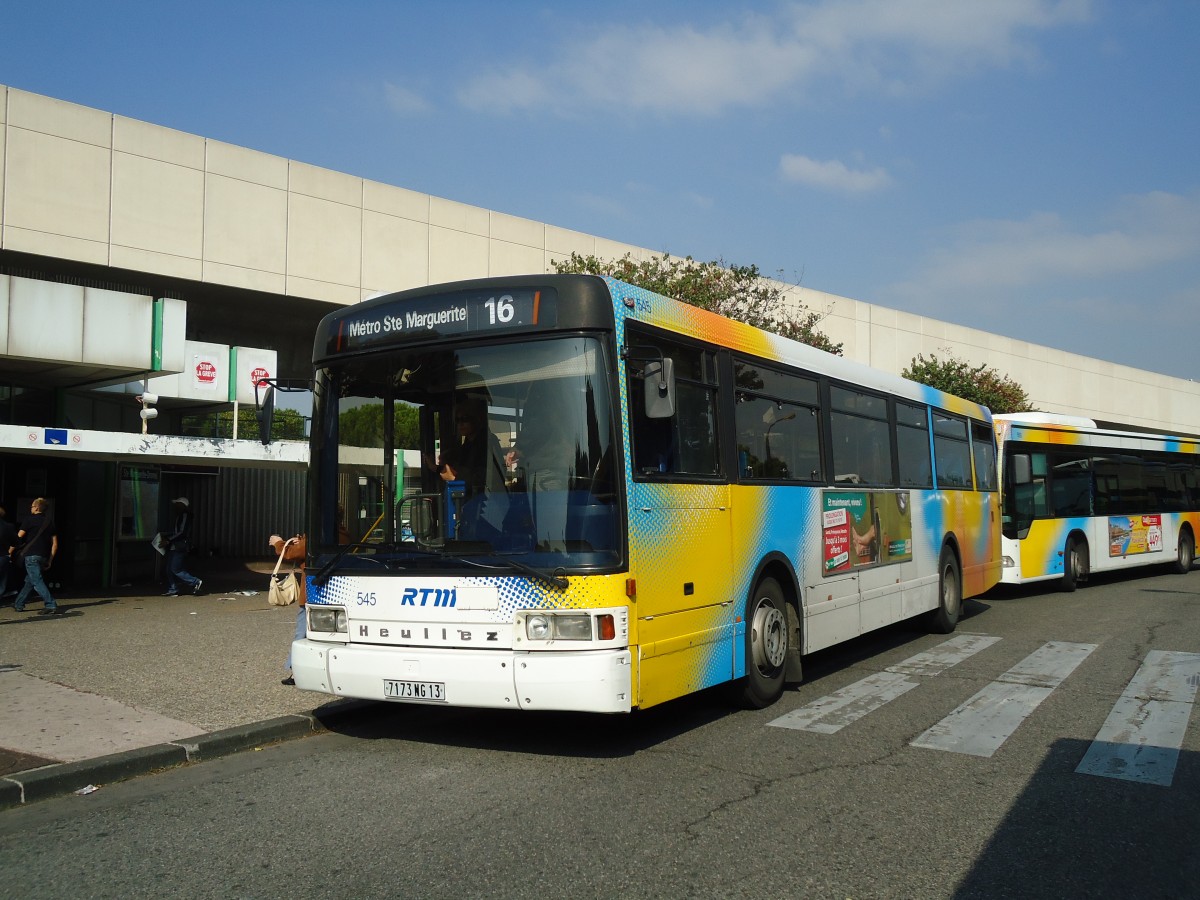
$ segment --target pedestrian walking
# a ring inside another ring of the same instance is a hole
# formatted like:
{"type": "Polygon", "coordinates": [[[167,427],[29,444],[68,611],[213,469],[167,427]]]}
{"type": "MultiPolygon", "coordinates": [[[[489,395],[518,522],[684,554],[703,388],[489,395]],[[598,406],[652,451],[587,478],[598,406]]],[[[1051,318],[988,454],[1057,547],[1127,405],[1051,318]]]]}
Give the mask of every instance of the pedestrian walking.
{"type": "Polygon", "coordinates": [[[46,498],[38,497],[32,501],[29,515],[23,519],[17,532],[17,539],[24,542],[17,553],[23,559],[26,573],[26,580],[14,603],[14,609],[19,612],[24,611],[26,601],[30,593],[36,591],[45,604],[39,615],[55,615],[60,611],[45,582],[43,573],[50,568],[57,553],[58,541],[52,514],[48,512],[46,498]]]}
{"type": "Polygon", "coordinates": [[[179,595],[181,583],[194,595],[200,594],[203,583],[201,579],[185,571],[183,567],[186,555],[192,548],[191,535],[193,514],[190,508],[189,499],[185,496],[179,496],[172,501],[173,520],[171,530],[164,538],[167,545],[166,555],[168,588],[163,596],[173,597],[179,595]]]}

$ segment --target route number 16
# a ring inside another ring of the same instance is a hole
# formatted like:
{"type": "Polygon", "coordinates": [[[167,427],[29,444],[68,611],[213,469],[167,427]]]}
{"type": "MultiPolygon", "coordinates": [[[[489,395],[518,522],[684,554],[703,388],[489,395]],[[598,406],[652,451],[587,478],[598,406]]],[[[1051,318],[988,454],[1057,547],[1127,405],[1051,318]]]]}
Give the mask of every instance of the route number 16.
{"type": "Polygon", "coordinates": [[[483,303],[488,309],[490,324],[494,325],[498,323],[506,324],[512,321],[515,314],[513,299],[510,295],[504,295],[498,298],[490,298],[483,303]]]}

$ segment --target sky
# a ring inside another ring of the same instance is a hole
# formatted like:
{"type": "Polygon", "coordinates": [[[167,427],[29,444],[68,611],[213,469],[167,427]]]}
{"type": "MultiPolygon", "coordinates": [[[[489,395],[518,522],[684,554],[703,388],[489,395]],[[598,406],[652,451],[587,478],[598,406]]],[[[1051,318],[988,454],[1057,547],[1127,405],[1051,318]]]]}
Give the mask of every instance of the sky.
{"type": "Polygon", "coordinates": [[[1182,378],[1200,378],[1200,3],[1186,0],[858,0],[755,3],[702,0],[547,2],[352,0],[334,2],[0,0],[0,83],[362,177],[679,256],[759,267],[764,274],[805,287],[1182,378]]]}

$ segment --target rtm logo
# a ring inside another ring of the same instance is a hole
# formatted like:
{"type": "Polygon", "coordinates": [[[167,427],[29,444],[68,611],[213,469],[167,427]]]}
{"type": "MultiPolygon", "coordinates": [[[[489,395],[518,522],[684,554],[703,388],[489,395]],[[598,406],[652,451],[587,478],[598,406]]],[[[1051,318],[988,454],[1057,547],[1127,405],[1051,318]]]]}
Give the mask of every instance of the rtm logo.
{"type": "Polygon", "coordinates": [[[402,606],[414,606],[453,607],[457,605],[456,588],[447,589],[407,587],[402,594],[401,601],[402,606]]]}

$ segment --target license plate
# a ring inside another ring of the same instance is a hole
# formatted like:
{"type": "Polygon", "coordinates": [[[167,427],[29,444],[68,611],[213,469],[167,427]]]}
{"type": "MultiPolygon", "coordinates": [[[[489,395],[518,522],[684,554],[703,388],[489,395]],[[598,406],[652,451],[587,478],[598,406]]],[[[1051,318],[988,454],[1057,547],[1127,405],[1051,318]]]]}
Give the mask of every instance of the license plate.
{"type": "Polygon", "coordinates": [[[408,681],[394,680],[384,680],[384,698],[389,699],[422,701],[433,702],[446,702],[445,683],[437,682],[408,681]]]}

